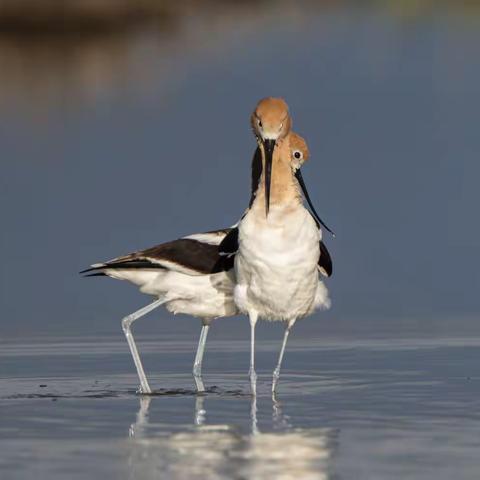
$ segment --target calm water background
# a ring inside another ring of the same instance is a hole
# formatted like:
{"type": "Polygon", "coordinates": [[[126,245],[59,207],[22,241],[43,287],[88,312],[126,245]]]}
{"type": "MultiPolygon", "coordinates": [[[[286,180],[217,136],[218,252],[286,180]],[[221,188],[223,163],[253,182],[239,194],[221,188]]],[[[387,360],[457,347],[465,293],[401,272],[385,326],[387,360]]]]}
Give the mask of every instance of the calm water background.
{"type": "Polygon", "coordinates": [[[288,478],[304,470],[306,478],[478,478],[478,399],[480,223],[479,162],[480,12],[448,2],[435,9],[421,3],[384,6],[343,4],[320,8],[309,3],[210,6],[175,16],[160,26],[149,24],[106,34],[0,35],[0,202],[2,265],[0,272],[1,331],[0,375],[2,401],[0,435],[5,441],[0,467],[8,478],[98,476],[102,472],[114,478],[149,478],[163,471],[178,479],[199,472],[210,477],[263,478],[280,474],[263,470],[273,463],[284,467],[288,478]],[[152,381],[164,393],[186,389],[185,395],[163,395],[148,402],[135,397],[136,381],[120,328],[120,318],[149,301],[128,284],[104,279],[82,280],[76,273],[89,264],[191,233],[234,224],[249,200],[249,164],[255,145],[247,119],[258,98],[269,95],[284,96],[290,105],[295,129],[307,139],[313,156],[303,173],[320,214],[338,235],[325,239],[334,259],[334,276],[328,283],[334,304],[330,311],[315,315],[296,326],[286,360],[279,407],[267,396],[269,375],[280,341],[280,326],[260,325],[258,370],[263,375],[257,419],[262,436],[250,436],[254,416],[246,382],[248,323],[241,317],[220,322],[212,329],[205,367],[208,385],[217,385],[203,400],[191,395],[190,365],[199,329],[198,320],[157,312],[135,325],[152,381]],[[292,448],[300,448],[293,457],[303,464],[268,456],[292,448]]]}

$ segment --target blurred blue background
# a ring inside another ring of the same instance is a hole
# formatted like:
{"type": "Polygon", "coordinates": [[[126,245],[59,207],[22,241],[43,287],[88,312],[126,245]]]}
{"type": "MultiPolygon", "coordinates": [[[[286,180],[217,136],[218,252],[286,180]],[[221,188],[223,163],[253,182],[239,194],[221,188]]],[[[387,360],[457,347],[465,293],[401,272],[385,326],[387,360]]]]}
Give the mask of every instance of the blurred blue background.
{"type": "MultiPolygon", "coordinates": [[[[128,284],[108,279],[83,279],[76,273],[90,264],[195,232],[224,227],[236,222],[249,200],[249,166],[255,143],[249,127],[249,115],[257,101],[264,96],[283,96],[289,103],[296,131],[306,138],[313,155],[303,174],[320,215],[337,232],[337,239],[324,236],[334,259],[334,275],[328,282],[334,304],[330,311],[318,313],[298,326],[299,333],[379,335],[479,333],[479,177],[480,9],[478,3],[413,1],[387,2],[139,2],[97,2],[96,8],[78,9],[74,0],[66,2],[60,20],[54,2],[37,3],[35,15],[25,15],[17,2],[2,2],[0,13],[0,204],[2,260],[0,270],[1,334],[3,338],[85,334],[92,335],[120,334],[120,318],[149,301],[128,284]]],[[[143,320],[136,331],[162,333],[191,330],[194,320],[180,317],[170,321],[143,320]]],[[[247,321],[236,319],[219,322],[218,335],[247,332],[247,321]]],[[[168,312],[153,314],[167,320],[168,312]]]]}

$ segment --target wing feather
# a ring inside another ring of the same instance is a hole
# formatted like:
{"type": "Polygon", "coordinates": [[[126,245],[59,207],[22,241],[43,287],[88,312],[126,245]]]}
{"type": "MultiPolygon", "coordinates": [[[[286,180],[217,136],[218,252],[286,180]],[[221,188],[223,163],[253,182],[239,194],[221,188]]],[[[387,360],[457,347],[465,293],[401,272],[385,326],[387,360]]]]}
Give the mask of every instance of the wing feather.
{"type": "Polygon", "coordinates": [[[220,241],[230,229],[224,229],[197,235],[210,235],[210,243],[193,238],[183,238],[169,242],[113,259],[107,262],[95,264],[79,273],[100,272],[106,269],[168,269],[192,275],[200,275],[216,273],[230,270],[233,266],[233,257],[220,256],[218,244],[212,241],[215,236],[220,241]]]}

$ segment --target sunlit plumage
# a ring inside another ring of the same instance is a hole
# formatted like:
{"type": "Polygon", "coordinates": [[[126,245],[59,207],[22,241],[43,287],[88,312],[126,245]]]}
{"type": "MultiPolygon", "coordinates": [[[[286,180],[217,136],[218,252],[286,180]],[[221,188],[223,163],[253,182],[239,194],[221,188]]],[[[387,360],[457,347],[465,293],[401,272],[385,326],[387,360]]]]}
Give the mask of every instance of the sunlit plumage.
{"type": "Polygon", "coordinates": [[[327,289],[319,277],[319,268],[324,273],[331,274],[331,267],[320,266],[322,233],[317,221],[303,205],[301,188],[305,186],[299,183],[296,173],[309,155],[305,140],[290,131],[291,120],[286,104],[275,99],[265,99],[260,102],[252,116],[252,126],[259,142],[261,165],[261,174],[249,209],[238,224],[238,250],[235,257],[235,302],[241,312],[249,315],[251,327],[251,350],[250,373],[252,388],[255,392],[256,376],[254,365],[254,335],[256,322],[259,318],[272,321],[284,321],[287,327],[272,387],[275,391],[285,346],[289,331],[297,320],[311,314],[318,308],[327,308],[331,305],[327,289]]]}
{"type": "Polygon", "coordinates": [[[304,184],[298,180],[300,166],[309,158],[309,152],[304,139],[291,131],[291,120],[286,103],[280,99],[269,98],[260,101],[250,120],[259,144],[252,161],[252,195],[250,204],[238,224],[230,228],[195,234],[93,265],[82,272],[88,276],[107,276],[133,283],[144,293],[157,298],[154,302],[124,318],[122,324],[138,372],[141,393],[151,392],[131,330],[131,324],[137,319],[162,305],[170,312],[186,314],[201,318],[203,324],[193,370],[198,392],[205,389],[201,375],[201,367],[208,330],[213,319],[243,313],[249,315],[251,326],[251,357],[250,374],[253,392],[255,392],[254,349],[254,328],[258,318],[286,322],[287,328],[273,384],[275,389],[288,333],[296,320],[310,314],[317,308],[329,308],[328,291],[318,275],[330,276],[332,272],[331,258],[323,242],[318,216],[314,217],[303,205],[302,191],[308,196],[304,184]]]}

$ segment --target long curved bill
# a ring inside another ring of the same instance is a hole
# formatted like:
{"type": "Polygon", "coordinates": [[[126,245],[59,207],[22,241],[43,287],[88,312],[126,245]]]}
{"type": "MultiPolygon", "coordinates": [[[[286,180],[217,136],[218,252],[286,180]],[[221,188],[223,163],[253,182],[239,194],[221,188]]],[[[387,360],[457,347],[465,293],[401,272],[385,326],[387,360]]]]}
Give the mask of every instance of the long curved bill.
{"type": "Polygon", "coordinates": [[[273,157],[273,153],[276,141],[272,139],[266,139],[268,140],[263,140],[263,144],[265,153],[265,200],[266,216],[268,217],[270,202],[270,194],[271,180],[273,157]]]}
{"type": "Polygon", "coordinates": [[[313,215],[316,219],[327,231],[331,233],[333,237],[335,237],[335,233],[323,222],[317,213],[312,203],[310,198],[304,181],[299,167],[295,173],[295,177],[296,177],[300,185],[305,198],[311,210],[313,215]]]}

